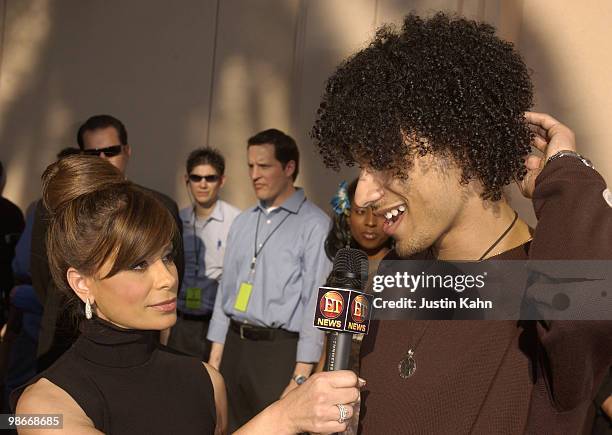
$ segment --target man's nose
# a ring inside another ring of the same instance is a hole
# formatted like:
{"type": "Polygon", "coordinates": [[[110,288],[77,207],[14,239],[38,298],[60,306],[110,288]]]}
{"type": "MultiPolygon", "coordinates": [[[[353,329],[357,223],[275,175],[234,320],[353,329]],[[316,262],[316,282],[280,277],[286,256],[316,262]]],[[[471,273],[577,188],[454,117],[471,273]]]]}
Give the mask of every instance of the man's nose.
{"type": "Polygon", "coordinates": [[[361,170],[354,198],[355,204],[359,207],[368,207],[382,198],[383,194],[382,185],[377,181],[372,173],[365,170],[361,170]]]}
{"type": "Polygon", "coordinates": [[[256,180],[260,175],[260,171],[256,168],[258,167],[253,166],[250,171],[250,175],[252,180],[256,180]]]}

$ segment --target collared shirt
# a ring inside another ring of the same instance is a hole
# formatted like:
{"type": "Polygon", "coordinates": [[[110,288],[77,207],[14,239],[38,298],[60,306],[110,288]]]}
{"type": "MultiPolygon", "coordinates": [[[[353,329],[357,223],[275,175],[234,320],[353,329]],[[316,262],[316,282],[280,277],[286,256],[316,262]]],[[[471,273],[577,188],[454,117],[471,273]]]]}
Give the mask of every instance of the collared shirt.
{"type": "Polygon", "coordinates": [[[239,209],[221,200],[218,200],[211,214],[205,219],[199,219],[195,216],[193,207],[186,207],[179,212],[183,228],[183,245],[185,256],[185,274],[177,300],[177,309],[183,313],[207,315],[212,312],[217,291],[218,283],[221,278],[223,270],[223,259],[225,251],[227,238],[232,222],[240,213],[239,209]],[[186,307],[187,288],[196,287],[202,289],[200,309],[191,309],[186,307]]]}
{"type": "Polygon", "coordinates": [[[280,206],[268,212],[261,203],[241,213],[235,220],[230,230],[225,259],[224,272],[209,329],[207,338],[213,342],[224,343],[230,319],[240,322],[244,321],[256,325],[283,329],[299,333],[296,361],[313,363],[319,360],[323,342],[323,333],[312,326],[318,287],[324,283],[331,269],[331,263],[324,253],[324,243],[330,227],[329,217],[319,208],[306,199],[302,189],[296,189],[295,193],[280,206]],[[255,266],[250,297],[246,311],[238,311],[234,307],[240,284],[251,279],[250,269],[255,246],[260,249],[255,266]],[[256,230],[259,215],[259,231],[256,230]]]}

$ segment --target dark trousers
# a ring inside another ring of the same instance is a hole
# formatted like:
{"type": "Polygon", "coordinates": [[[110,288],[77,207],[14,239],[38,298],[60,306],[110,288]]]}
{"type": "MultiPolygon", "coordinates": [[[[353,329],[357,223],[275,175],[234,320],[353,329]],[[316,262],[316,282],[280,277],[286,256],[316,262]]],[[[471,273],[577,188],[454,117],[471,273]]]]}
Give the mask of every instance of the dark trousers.
{"type": "Polygon", "coordinates": [[[229,423],[228,432],[232,433],[251,419],[269,405],[279,399],[283,391],[290,382],[296,362],[297,335],[277,337],[271,340],[251,340],[241,338],[240,334],[230,327],[227,333],[220,370],[225,380],[228,396],[228,416],[229,423]]]}
{"type": "Polygon", "coordinates": [[[209,357],[211,344],[206,338],[211,316],[202,316],[184,315],[177,313],[177,323],[172,327],[168,341],[168,347],[199,358],[203,361],[207,362],[209,357]]]}

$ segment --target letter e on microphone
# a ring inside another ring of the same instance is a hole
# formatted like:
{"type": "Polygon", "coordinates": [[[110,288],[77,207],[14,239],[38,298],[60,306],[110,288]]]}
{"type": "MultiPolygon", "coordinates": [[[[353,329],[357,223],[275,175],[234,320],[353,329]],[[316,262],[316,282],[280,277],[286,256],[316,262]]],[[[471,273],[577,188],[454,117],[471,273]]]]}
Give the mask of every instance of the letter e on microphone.
{"type": "Polygon", "coordinates": [[[317,306],[314,319],[314,326],[321,329],[340,331],[344,331],[345,327],[350,294],[349,290],[321,287],[318,293],[317,306]]]}
{"type": "Polygon", "coordinates": [[[349,314],[344,331],[355,333],[360,333],[367,334],[369,330],[369,327],[373,297],[374,296],[354,291],[351,291],[349,302],[349,314]]]}

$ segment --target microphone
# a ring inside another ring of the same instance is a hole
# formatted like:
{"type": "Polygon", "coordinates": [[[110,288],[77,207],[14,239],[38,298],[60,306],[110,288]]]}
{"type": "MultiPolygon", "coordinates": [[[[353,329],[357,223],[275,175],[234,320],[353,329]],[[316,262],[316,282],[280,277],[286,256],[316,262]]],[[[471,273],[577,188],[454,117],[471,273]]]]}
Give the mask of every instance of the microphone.
{"type": "Polygon", "coordinates": [[[323,330],[330,331],[327,335],[327,354],[325,371],[348,370],[352,343],[352,335],[358,333],[368,334],[373,296],[362,292],[367,282],[368,268],[368,259],[366,254],[361,250],[350,248],[342,248],[337,253],[334,259],[332,271],[324,287],[319,288],[314,320],[314,326],[323,330]]]}

